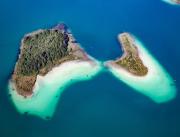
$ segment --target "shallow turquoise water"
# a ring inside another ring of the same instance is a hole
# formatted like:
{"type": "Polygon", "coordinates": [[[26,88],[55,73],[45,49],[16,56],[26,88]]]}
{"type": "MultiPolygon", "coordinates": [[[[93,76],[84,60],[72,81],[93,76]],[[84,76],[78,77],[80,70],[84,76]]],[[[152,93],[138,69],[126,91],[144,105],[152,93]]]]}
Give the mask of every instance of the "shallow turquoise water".
{"type": "Polygon", "coordinates": [[[0,137],[25,137],[37,137],[41,136],[48,137],[79,137],[118,137],[122,136],[129,137],[133,136],[136,137],[180,137],[180,107],[179,94],[174,101],[159,105],[153,102],[144,96],[137,93],[112,76],[109,72],[105,72],[98,76],[94,79],[89,81],[77,83],[68,88],[63,94],[54,117],[49,121],[44,121],[35,117],[22,115],[18,114],[12,105],[7,94],[7,83],[12,71],[17,57],[20,40],[25,33],[30,32],[39,28],[45,28],[50,27],[63,20],[71,29],[77,39],[90,55],[98,59],[103,61],[115,58],[119,56],[121,52],[116,37],[119,32],[127,31],[132,33],[142,40],[145,45],[151,52],[168,71],[176,81],[177,88],[180,88],[180,64],[179,60],[180,54],[179,39],[180,25],[180,7],[169,5],[159,0],[125,0],[127,1],[115,0],[108,1],[100,0],[95,0],[87,1],[83,0],[35,1],[18,0],[14,1],[6,0],[0,0],[0,16],[1,14],[0,26],[1,33],[0,40],[0,59],[1,63],[0,68],[0,137]]]}

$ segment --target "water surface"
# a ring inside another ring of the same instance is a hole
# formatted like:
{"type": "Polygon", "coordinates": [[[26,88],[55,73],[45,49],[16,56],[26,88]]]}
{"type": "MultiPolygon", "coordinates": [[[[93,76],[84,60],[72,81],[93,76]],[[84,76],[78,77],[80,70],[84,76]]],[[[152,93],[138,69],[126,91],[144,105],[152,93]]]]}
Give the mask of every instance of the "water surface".
{"type": "Polygon", "coordinates": [[[35,117],[31,116],[20,115],[14,108],[9,99],[7,89],[7,83],[13,69],[17,57],[20,41],[24,34],[42,28],[48,28],[62,21],[68,25],[77,39],[89,54],[102,61],[117,58],[121,53],[120,48],[118,43],[116,37],[119,32],[127,31],[132,33],[142,40],[146,47],[159,61],[163,65],[176,81],[177,88],[180,88],[180,61],[179,63],[180,53],[179,41],[180,23],[180,7],[169,5],[159,0],[113,0],[109,1],[105,0],[56,0],[52,1],[44,0],[35,1],[19,0],[14,1],[6,0],[0,0],[0,28],[1,32],[0,37],[0,106],[0,137],[56,137],[133,137],[180,137],[180,98],[179,93],[173,101],[163,104],[157,104],[153,102],[146,97],[138,93],[118,80],[109,73],[105,72],[98,76],[93,80],[77,83],[66,89],[61,98],[54,116],[51,121],[45,121],[35,117]]]}

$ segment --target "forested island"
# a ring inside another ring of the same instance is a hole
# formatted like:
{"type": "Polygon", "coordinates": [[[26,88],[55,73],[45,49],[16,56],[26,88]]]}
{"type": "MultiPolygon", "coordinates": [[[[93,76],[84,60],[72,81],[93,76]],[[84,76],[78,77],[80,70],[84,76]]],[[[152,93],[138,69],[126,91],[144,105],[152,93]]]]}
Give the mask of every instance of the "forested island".
{"type": "Polygon", "coordinates": [[[133,34],[127,33],[122,33],[118,35],[118,39],[121,44],[122,49],[124,53],[121,57],[115,60],[105,61],[105,65],[114,76],[121,81],[122,81],[132,88],[136,91],[145,95],[157,103],[161,103],[166,102],[173,99],[176,95],[176,87],[174,83],[172,78],[159,62],[155,59],[145,47],[143,43],[135,36],[133,34]]]}
{"type": "Polygon", "coordinates": [[[82,48],[81,48],[75,44],[76,42],[72,35],[65,24],[58,24],[57,26],[51,29],[42,29],[25,35],[21,41],[21,45],[19,57],[17,62],[15,66],[14,72],[12,76],[12,82],[14,83],[14,87],[17,92],[21,95],[25,97],[30,96],[32,95],[34,86],[36,81],[37,75],[41,75],[43,76],[49,72],[54,67],[61,64],[62,63],[68,61],[81,59],[82,60],[88,60],[88,58],[82,48]]]}
{"type": "Polygon", "coordinates": [[[131,35],[127,33],[124,33],[120,34],[118,38],[121,44],[123,52],[124,52],[121,58],[119,58],[113,62],[117,64],[121,67],[122,67],[131,73],[135,75],[142,76],[146,75],[148,73],[148,69],[143,63],[139,56],[137,47],[136,46],[134,40],[131,35]]]}

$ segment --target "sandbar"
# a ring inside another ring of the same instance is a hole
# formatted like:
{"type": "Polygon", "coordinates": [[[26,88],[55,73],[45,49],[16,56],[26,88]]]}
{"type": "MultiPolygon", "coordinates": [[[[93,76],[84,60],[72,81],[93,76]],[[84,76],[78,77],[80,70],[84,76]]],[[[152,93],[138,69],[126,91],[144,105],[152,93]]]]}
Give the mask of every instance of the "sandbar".
{"type": "MultiPolygon", "coordinates": [[[[163,67],[151,54],[145,47],[143,43],[137,38],[131,34],[126,33],[131,36],[134,40],[135,45],[138,51],[138,54],[143,63],[148,69],[148,71],[146,75],[142,76],[138,76],[131,73],[119,65],[114,62],[116,61],[109,61],[105,62],[105,64],[108,68],[111,73],[121,81],[122,81],[130,87],[134,89],[136,91],[148,97],[152,100],[157,103],[163,103],[171,100],[175,98],[176,94],[176,87],[173,79],[170,75],[163,67]]],[[[118,35],[118,39],[120,40],[120,35],[118,35]]]]}

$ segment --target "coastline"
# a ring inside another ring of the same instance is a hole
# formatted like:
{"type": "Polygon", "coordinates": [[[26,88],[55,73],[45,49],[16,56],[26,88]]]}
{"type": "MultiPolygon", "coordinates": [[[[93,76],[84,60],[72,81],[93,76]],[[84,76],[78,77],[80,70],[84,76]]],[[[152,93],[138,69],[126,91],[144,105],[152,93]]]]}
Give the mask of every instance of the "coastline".
{"type": "Polygon", "coordinates": [[[180,6],[180,3],[174,2],[171,0],[162,0],[163,2],[176,6],[180,6]]]}
{"type": "Polygon", "coordinates": [[[33,86],[27,84],[28,87],[32,87],[32,91],[25,94],[20,94],[19,90],[15,87],[17,86],[13,76],[16,74],[17,68],[17,64],[22,55],[23,47],[23,43],[26,38],[40,33],[44,31],[43,28],[24,35],[23,39],[21,41],[20,49],[18,57],[12,77],[9,81],[8,89],[11,96],[11,100],[18,112],[22,114],[28,114],[38,116],[44,119],[48,119],[52,117],[54,113],[59,99],[66,87],[75,82],[85,80],[89,80],[98,73],[99,73],[102,68],[102,64],[96,60],[92,57],[88,55],[78,42],[76,40],[68,27],[64,24],[59,24],[51,29],[54,31],[58,30],[64,34],[64,42],[67,46],[68,55],[57,61],[54,65],[49,68],[45,68],[45,70],[41,69],[37,75],[31,75],[36,78],[33,86]]]}
{"type": "Polygon", "coordinates": [[[114,75],[120,80],[127,84],[129,86],[136,90],[136,91],[145,95],[157,103],[161,103],[169,101],[173,99],[176,95],[176,88],[173,80],[169,74],[168,73],[148,51],[145,47],[137,38],[133,36],[137,47],[139,56],[141,59],[143,63],[148,69],[148,73],[144,76],[136,76],[130,73],[129,72],[118,65],[116,65],[113,61],[109,61],[105,62],[105,64],[113,75],[114,75]]]}
{"type": "Polygon", "coordinates": [[[63,23],[59,24],[58,23],[55,27],[48,29],[39,29],[30,33],[25,34],[21,41],[20,45],[19,54],[17,58],[17,63],[16,61],[14,71],[12,75],[12,80],[15,84],[14,88],[15,88],[19,95],[26,97],[24,98],[31,97],[33,94],[34,86],[36,82],[37,76],[38,75],[45,75],[55,67],[65,62],[75,60],[82,60],[86,61],[90,60],[89,56],[87,54],[84,50],[76,40],[71,32],[71,30],[63,23]],[[38,44],[43,42],[47,39],[47,43],[49,43],[47,36],[51,37],[53,34],[50,32],[56,33],[55,38],[56,36],[56,40],[50,39],[51,43],[53,42],[51,41],[57,41],[55,42],[61,41],[61,43],[56,43],[50,47],[46,46],[51,44],[44,44],[38,45],[38,44]],[[33,43],[36,39],[41,42],[30,45],[29,43],[33,43]],[[43,35],[45,38],[41,37],[40,40],[38,38],[43,35]],[[32,49],[35,45],[36,46],[36,50],[34,47],[33,51],[32,49]],[[28,43],[25,41],[31,41],[28,43]],[[58,33],[62,34],[58,35],[58,33]],[[32,40],[30,39],[35,38],[32,40]],[[55,46],[58,45],[60,46],[55,46]]]}
{"type": "Polygon", "coordinates": [[[18,111],[19,113],[24,114],[28,114],[38,116],[44,119],[50,119],[53,115],[55,111],[59,99],[60,99],[61,95],[65,89],[65,88],[74,83],[80,81],[85,80],[89,80],[94,77],[97,73],[99,73],[102,68],[101,67],[101,63],[96,61],[94,59],[90,61],[85,61],[77,60],[65,62],[58,66],[53,68],[53,69],[44,76],[38,75],[37,78],[34,89],[34,93],[31,97],[25,98],[17,93],[13,88],[13,84],[10,80],[9,87],[9,89],[11,97],[11,100],[18,111]]]}
{"type": "Polygon", "coordinates": [[[138,76],[143,76],[147,74],[148,70],[146,66],[143,62],[139,56],[138,50],[135,43],[134,38],[128,33],[122,33],[118,35],[118,39],[121,46],[122,52],[123,52],[122,56],[114,61],[114,63],[115,63],[120,67],[122,67],[132,74],[138,76]]]}

